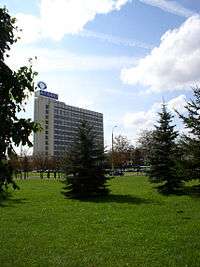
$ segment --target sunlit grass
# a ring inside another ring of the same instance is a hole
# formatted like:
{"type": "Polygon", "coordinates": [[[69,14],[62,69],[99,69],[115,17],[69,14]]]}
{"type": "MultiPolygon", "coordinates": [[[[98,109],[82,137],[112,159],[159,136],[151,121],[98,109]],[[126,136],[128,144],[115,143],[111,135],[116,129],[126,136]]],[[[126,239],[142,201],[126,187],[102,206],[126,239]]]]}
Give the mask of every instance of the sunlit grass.
{"type": "Polygon", "coordinates": [[[129,177],[114,178],[110,183],[112,193],[109,197],[82,201],[67,199],[61,193],[63,185],[59,181],[34,179],[18,182],[22,190],[14,192],[13,196],[9,201],[1,203],[0,210],[0,266],[67,266],[71,267],[124,266],[181,266],[200,266],[200,198],[189,196],[163,196],[158,194],[147,181],[147,177],[129,177]]]}

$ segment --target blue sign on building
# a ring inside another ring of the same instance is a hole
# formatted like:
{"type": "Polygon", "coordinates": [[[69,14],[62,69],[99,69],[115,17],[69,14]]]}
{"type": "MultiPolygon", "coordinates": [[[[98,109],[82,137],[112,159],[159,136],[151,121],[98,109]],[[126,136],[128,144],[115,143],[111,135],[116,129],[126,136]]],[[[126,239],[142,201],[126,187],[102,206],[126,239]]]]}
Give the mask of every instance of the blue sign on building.
{"type": "Polygon", "coordinates": [[[58,95],[53,93],[41,90],[40,91],[40,95],[43,96],[51,98],[58,100],[58,95]]]}

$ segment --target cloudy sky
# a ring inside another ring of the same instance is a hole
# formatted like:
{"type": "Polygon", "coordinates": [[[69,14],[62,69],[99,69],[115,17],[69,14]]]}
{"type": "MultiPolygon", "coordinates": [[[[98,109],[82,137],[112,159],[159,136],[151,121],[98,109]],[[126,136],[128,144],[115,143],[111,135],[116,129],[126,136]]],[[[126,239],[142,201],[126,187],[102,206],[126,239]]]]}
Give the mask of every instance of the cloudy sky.
{"type": "MultiPolygon", "coordinates": [[[[10,13],[17,18],[19,27],[23,29],[21,40],[12,49],[8,64],[15,68],[27,63],[28,58],[38,56],[33,66],[39,73],[37,80],[45,81],[48,86],[48,90],[59,94],[59,99],[70,105],[75,105],[104,113],[105,141],[106,146],[111,143],[111,134],[113,126],[118,126],[115,130],[116,135],[120,134],[125,135],[134,142],[141,130],[151,128],[156,119],[156,114],[160,107],[163,98],[172,112],[174,108],[183,111],[185,100],[192,96],[191,87],[200,82],[200,0],[194,0],[75,0],[0,0],[0,5],[6,5],[10,13]]],[[[26,116],[33,116],[33,98],[28,105],[26,116]]]]}

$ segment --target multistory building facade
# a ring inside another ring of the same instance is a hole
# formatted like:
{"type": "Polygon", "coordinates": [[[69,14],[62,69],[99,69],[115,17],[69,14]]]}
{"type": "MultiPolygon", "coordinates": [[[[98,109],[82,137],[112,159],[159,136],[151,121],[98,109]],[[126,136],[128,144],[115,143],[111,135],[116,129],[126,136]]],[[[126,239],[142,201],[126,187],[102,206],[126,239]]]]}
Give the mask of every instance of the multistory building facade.
{"type": "Polygon", "coordinates": [[[40,154],[47,156],[60,156],[67,151],[73,144],[75,140],[77,134],[78,128],[83,120],[88,122],[92,127],[94,131],[96,137],[96,141],[103,146],[104,144],[103,121],[103,114],[98,112],[92,111],[85,109],[67,105],[63,102],[58,101],[58,95],[43,90],[39,90],[35,92],[34,111],[34,121],[40,123],[43,130],[34,134],[34,143],[33,152],[35,155],[40,154]]]}

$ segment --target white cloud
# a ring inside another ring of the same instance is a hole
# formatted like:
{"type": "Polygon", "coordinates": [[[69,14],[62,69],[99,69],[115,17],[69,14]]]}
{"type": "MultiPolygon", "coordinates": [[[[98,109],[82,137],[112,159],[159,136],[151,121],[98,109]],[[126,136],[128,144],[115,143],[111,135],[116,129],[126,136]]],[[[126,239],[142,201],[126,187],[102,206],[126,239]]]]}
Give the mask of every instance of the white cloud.
{"type": "Polygon", "coordinates": [[[147,111],[142,111],[130,113],[126,113],[123,119],[125,129],[126,128],[131,128],[135,129],[136,132],[147,129],[151,129],[153,126],[155,122],[156,117],[156,113],[157,113],[160,107],[160,103],[156,103],[147,111]]]}
{"type": "Polygon", "coordinates": [[[174,112],[174,110],[176,110],[181,113],[185,112],[186,110],[185,111],[186,101],[186,96],[184,95],[179,95],[179,96],[174,98],[170,100],[167,104],[168,109],[172,112],[174,112]]]}
{"type": "MultiPolygon", "coordinates": [[[[26,43],[36,41],[41,38],[50,38],[56,41],[60,40],[67,34],[76,34],[82,31],[87,23],[93,20],[99,14],[107,14],[115,10],[119,10],[126,4],[134,0],[40,0],[39,5],[39,10],[40,14],[38,17],[27,14],[20,13],[16,14],[19,26],[23,29],[22,40],[26,43]]],[[[185,8],[176,2],[175,1],[157,0],[137,0],[149,5],[155,6],[163,10],[180,16],[187,17],[194,15],[194,12],[185,8]]],[[[146,48],[144,44],[136,41],[122,40],[116,37],[101,36],[96,32],[96,38],[100,39],[104,38],[105,41],[121,44],[132,45],[138,45],[146,48]]]]}
{"type": "Polygon", "coordinates": [[[23,32],[22,37],[27,43],[27,41],[31,42],[40,38],[50,38],[57,41],[61,40],[66,34],[76,34],[80,32],[88,22],[92,21],[96,16],[98,14],[106,14],[112,11],[116,10],[120,10],[121,7],[126,4],[130,0],[40,0],[40,17],[35,17],[30,15],[24,14],[16,14],[16,16],[19,21],[20,26],[22,26],[23,32]]]}
{"type": "Polygon", "coordinates": [[[195,83],[200,82],[200,77],[199,73],[200,65],[200,15],[196,15],[186,20],[179,28],[167,31],[161,38],[160,46],[153,49],[149,55],[139,60],[138,64],[132,68],[124,68],[121,73],[121,78],[124,83],[131,84],[140,84],[149,87],[151,91],[157,92],[167,90],[175,90],[188,88],[195,83]]]}
{"type": "Polygon", "coordinates": [[[19,29],[22,29],[22,33],[20,35],[21,38],[23,43],[30,43],[41,38],[42,34],[41,29],[41,23],[40,19],[32,15],[25,14],[21,13],[19,13],[16,15],[17,21],[17,27],[18,25],[19,29]]]}
{"type": "MultiPolygon", "coordinates": [[[[153,129],[154,125],[155,124],[156,124],[157,117],[157,113],[159,112],[161,108],[162,102],[157,102],[153,104],[149,110],[130,113],[125,114],[123,119],[124,127],[128,129],[131,128],[136,132],[136,134],[140,133],[140,131],[153,129]]],[[[185,99],[186,99],[185,95],[179,95],[179,96],[172,99],[166,103],[168,109],[171,113],[175,115],[175,110],[179,111],[180,113],[184,113],[185,99]]]]}
{"type": "Polygon", "coordinates": [[[119,70],[124,67],[130,66],[135,59],[131,57],[98,56],[88,55],[86,56],[82,55],[78,55],[70,53],[65,50],[41,48],[37,48],[24,45],[22,49],[20,46],[13,47],[10,53],[10,57],[7,60],[7,64],[13,68],[16,69],[23,65],[27,63],[28,58],[32,58],[37,57],[37,59],[34,63],[34,68],[39,72],[45,72],[68,71],[82,71],[111,70],[115,69],[119,70]]]}
{"type": "Polygon", "coordinates": [[[120,0],[116,1],[115,6],[117,10],[118,8],[118,10],[124,5],[128,2],[131,2],[133,0],[120,0]]]}
{"type": "Polygon", "coordinates": [[[164,0],[139,0],[140,2],[153,6],[157,7],[167,12],[177,15],[182,16],[187,18],[195,14],[194,13],[192,10],[191,10],[184,7],[178,3],[174,1],[164,0]]]}

